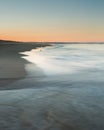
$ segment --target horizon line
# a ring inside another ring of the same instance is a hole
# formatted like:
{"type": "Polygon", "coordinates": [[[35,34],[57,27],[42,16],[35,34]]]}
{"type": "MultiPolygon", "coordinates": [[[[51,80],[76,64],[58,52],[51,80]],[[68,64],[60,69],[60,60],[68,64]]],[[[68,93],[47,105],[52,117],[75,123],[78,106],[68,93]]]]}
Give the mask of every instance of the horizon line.
{"type": "Polygon", "coordinates": [[[103,43],[104,41],[28,41],[14,40],[4,39],[0,39],[0,41],[14,42],[18,42],[31,43],[37,43],[35,42],[42,43],[103,43]]]}

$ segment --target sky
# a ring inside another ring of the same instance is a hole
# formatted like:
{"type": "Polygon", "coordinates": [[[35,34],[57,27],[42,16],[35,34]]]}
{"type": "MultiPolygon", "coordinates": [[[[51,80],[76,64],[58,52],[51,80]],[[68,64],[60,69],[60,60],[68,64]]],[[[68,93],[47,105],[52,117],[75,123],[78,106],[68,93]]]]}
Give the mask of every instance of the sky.
{"type": "Polygon", "coordinates": [[[0,0],[0,39],[13,40],[19,41],[50,42],[103,42],[104,40],[104,0],[0,0]]]}

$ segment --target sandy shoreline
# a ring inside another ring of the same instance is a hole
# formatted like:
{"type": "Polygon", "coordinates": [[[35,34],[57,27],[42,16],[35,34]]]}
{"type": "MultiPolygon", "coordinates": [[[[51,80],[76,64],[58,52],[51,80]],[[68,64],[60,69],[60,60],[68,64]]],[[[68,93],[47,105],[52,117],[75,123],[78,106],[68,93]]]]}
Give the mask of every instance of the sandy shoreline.
{"type": "Polygon", "coordinates": [[[17,80],[24,78],[25,78],[25,77],[27,73],[25,69],[25,64],[29,62],[27,61],[26,60],[21,58],[22,54],[19,54],[19,52],[30,51],[32,49],[34,49],[38,47],[42,47],[46,46],[46,44],[36,43],[38,44],[28,43],[6,43],[8,44],[4,43],[0,43],[0,87],[2,87],[14,82],[17,80]]]}
{"type": "Polygon", "coordinates": [[[0,130],[103,130],[104,128],[104,75],[104,71],[100,70],[93,71],[92,69],[87,70],[83,70],[83,71],[76,74],[63,76],[63,75],[56,76],[50,77],[52,76],[45,76],[41,78],[42,74],[42,70],[33,64],[34,65],[19,57],[23,56],[18,53],[20,52],[27,51],[33,49],[37,47],[37,45],[33,45],[27,44],[28,45],[21,44],[19,45],[0,45],[0,74],[1,78],[0,83],[0,130]],[[25,65],[29,65],[31,69],[27,69],[27,73],[29,71],[31,76],[32,66],[35,73],[36,77],[29,77],[29,72],[27,76],[24,67],[25,65]],[[40,70],[40,76],[39,74],[40,70]]]}

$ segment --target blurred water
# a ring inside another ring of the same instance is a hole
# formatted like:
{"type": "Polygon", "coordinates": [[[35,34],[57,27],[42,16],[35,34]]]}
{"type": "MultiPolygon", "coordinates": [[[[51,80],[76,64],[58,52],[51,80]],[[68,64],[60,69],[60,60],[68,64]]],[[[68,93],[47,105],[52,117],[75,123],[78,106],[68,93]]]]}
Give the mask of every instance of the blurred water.
{"type": "Polygon", "coordinates": [[[29,75],[24,79],[20,80],[16,82],[9,87],[14,88],[18,88],[18,90],[0,91],[0,130],[103,130],[104,128],[104,59],[104,45],[102,44],[71,44],[59,44],[49,47],[41,48],[27,52],[23,52],[28,56],[24,56],[25,59],[31,62],[26,65],[26,69],[29,75]],[[42,78],[42,74],[45,75],[42,78]]]}
{"type": "MultiPolygon", "coordinates": [[[[43,70],[47,76],[56,75],[69,75],[75,73],[79,73],[84,70],[85,71],[89,69],[89,70],[98,71],[104,71],[104,45],[102,44],[66,44],[56,44],[50,47],[40,48],[36,50],[37,49],[34,49],[29,52],[24,52],[23,54],[29,55],[22,57],[29,61],[35,64],[39,67],[43,69],[43,70]]],[[[30,68],[29,67],[26,69],[31,69],[31,65],[30,68]]],[[[33,72],[34,74],[34,71],[33,72]]]]}

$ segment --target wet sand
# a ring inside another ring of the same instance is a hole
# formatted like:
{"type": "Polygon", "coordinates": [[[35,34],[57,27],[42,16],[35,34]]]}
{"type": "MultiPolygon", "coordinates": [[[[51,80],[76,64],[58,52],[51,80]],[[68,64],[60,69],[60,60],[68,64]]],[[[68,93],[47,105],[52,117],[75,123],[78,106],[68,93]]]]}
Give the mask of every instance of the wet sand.
{"type": "Polygon", "coordinates": [[[0,87],[1,87],[5,86],[22,78],[26,78],[25,77],[27,73],[25,69],[25,64],[28,63],[27,61],[21,58],[22,54],[19,54],[19,52],[30,51],[32,49],[34,49],[38,47],[42,47],[46,46],[46,44],[36,43],[22,43],[10,42],[6,42],[0,41],[0,87]]]}

